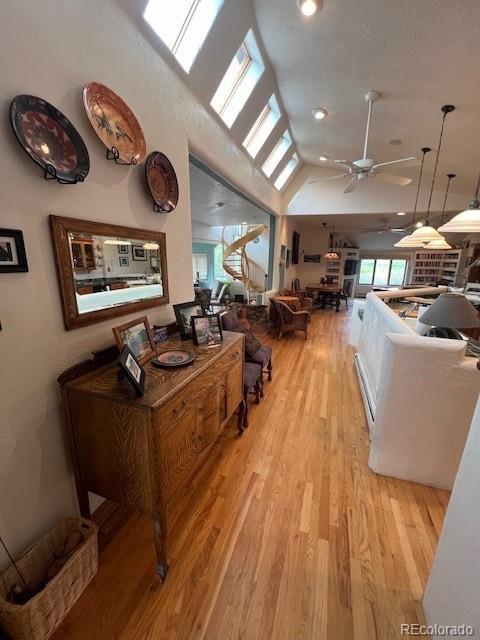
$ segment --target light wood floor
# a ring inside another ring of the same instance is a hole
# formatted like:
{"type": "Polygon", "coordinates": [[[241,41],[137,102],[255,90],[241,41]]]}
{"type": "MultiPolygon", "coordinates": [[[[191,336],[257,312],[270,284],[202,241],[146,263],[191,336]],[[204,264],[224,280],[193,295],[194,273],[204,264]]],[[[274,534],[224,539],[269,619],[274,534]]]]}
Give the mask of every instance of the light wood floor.
{"type": "Polygon", "coordinates": [[[447,492],[375,475],[367,468],[368,434],[353,364],[353,352],[347,345],[349,315],[321,310],[314,315],[308,342],[299,334],[270,342],[274,345],[274,380],[266,386],[266,399],[251,412],[250,428],[238,439],[233,421],[228,427],[208,466],[197,476],[173,515],[169,554],[171,570],[164,585],[158,588],[153,577],[154,555],[150,522],[141,516],[107,508],[99,510],[104,526],[99,573],[56,634],[54,639],[111,640],[155,639],[334,640],[348,639],[381,640],[400,637],[400,623],[423,622],[420,602],[449,496],[447,492]]]}

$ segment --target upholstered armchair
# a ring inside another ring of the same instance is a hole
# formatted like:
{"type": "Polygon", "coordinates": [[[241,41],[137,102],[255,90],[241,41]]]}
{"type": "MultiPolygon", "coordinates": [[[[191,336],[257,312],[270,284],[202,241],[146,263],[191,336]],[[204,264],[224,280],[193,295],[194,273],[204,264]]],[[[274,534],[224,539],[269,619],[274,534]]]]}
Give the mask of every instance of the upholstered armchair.
{"type": "Polygon", "coordinates": [[[310,319],[310,314],[307,310],[297,311],[292,311],[288,305],[282,302],[271,300],[271,304],[274,306],[276,327],[278,330],[278,338],[280,339],[284,333],[292,331],[303,331],[305,335],[305,339],[307,339],[308,324],[310,319]]]}
{"type": "Polygon", "coordinates": [[[301,310],[311,311],[313,307],[313,299],[307,296],[306,292],[301,290],[297,291],[292,289],[280,289],[278,295],[281,296],[288,296],[297,297],[300,302],[301,310]]]}

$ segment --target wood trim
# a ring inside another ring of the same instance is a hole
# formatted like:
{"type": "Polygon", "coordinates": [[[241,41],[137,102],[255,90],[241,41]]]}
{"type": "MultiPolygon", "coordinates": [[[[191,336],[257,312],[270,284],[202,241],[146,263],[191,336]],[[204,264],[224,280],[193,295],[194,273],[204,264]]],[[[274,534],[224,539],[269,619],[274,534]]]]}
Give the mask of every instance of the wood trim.
{"type": "Polygon", "coordinates": [[[51,236],[55,259],[65,327],[68,330],[89,325],[98,322],[169,303],[169,296],[166,245],[166,235],[162,232],[141,229],[71,218],[49,215],[51,236]],[[80,315],[77,310],[73,267],[71,262],[68,238],[68,232],[87,233],[106,236],[126,237],[130,239],[151,240],[159,244],[162,280],[164,295],[153,299],[127,303],[121,306],[94,311],[80,315]]]}

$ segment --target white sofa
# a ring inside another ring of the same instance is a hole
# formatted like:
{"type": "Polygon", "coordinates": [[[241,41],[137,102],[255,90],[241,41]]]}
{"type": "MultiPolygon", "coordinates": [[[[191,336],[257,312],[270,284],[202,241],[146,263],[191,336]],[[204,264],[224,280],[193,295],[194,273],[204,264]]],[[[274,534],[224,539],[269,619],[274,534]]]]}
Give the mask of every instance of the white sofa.
{"type": "MultiPolygon", "coordinates": [[[[371,443],[368,465],[377,473],[447,489],[452,487],[464,446],[480,388],[480,373],[476,368],[476,359],[465,357],[465,343],[460,341],[419,336],[415,331],[415,320],[402,319],[384,302],[385,298],[405,296],[405,291],[367,294],[355,361],[370,431],[371,443]]],[[[430,293],[432,289],[408,290],[408,295],[420,296],[430,293]]],[[[361,320],[354,317],[356,324],[361,320]]]]}

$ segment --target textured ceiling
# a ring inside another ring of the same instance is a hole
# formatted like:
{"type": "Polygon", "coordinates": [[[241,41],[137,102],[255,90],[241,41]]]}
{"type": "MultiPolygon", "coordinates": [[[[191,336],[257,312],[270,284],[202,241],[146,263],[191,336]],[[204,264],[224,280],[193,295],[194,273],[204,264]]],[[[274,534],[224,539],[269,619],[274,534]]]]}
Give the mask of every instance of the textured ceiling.
{"type": "MultiPolygon", "coordinates": [[[[295,0],[253,0],[262,37],[275,71],[294,137],[304,160],[312,164],[321,164],[318,159],[320,153],[334,158],[355,160],[362,157],[366,115],[365,91],[371,87],[383,93],[375,108],[369,157],[384,161],[410,155],[419,155],[420,146],[436,148],[441,120],[440,106],[450,102],[458,108],[447,119],[443,153],[439,167],[440,176],[453,171],[458,174],[454,192],[471,195],[480,165],[479,149],[480,129],[480,0],[323,0],[323,9],[312,19],[305,19],[298,11],[295,0]],[[312,117],[311,108],[324,106],[330,114],[324,121],[317,122],[312,117]],[[402,140],[401,146],[389,145],[391,139],[402,140]]],[[[411,168],[394,171],[414,179],[417,171],[411,168]]],[[[426,168],[426,178],[430,177],[434,153],[426,168]]]]}

